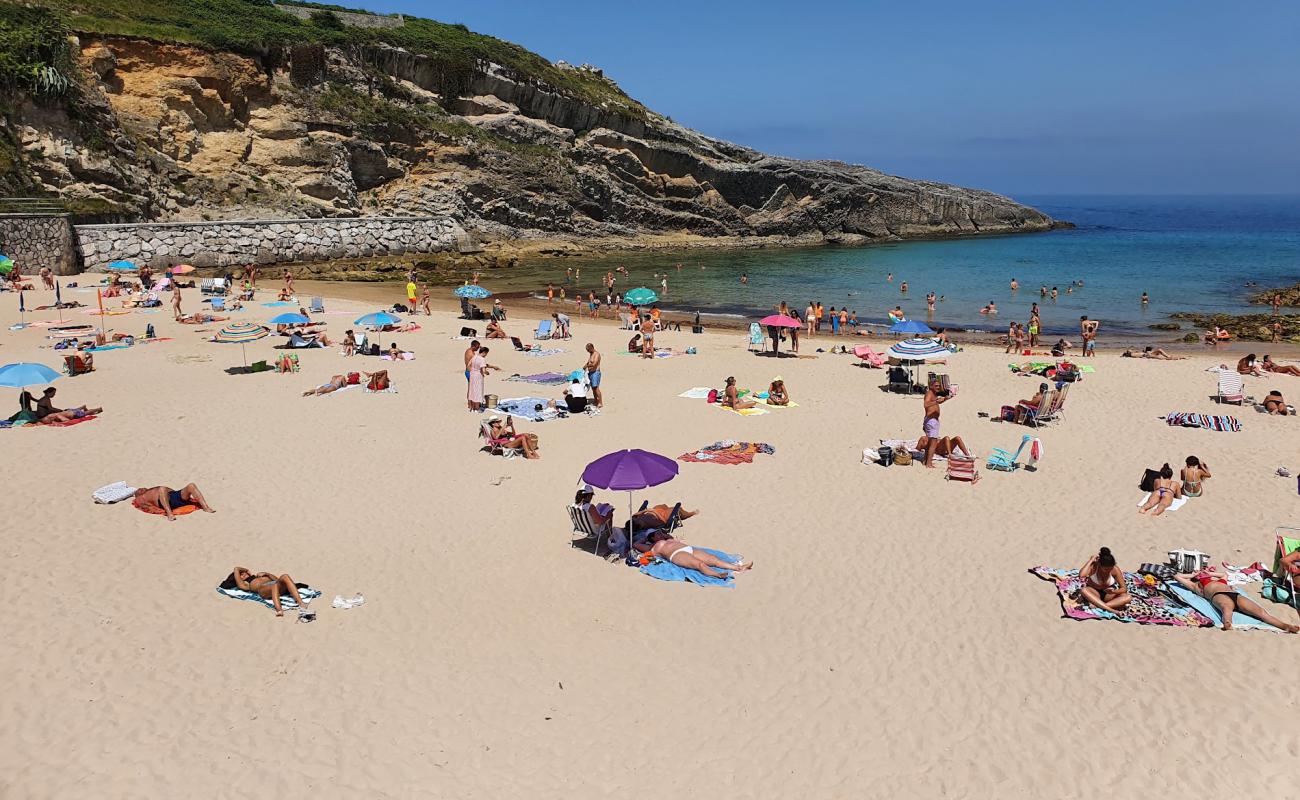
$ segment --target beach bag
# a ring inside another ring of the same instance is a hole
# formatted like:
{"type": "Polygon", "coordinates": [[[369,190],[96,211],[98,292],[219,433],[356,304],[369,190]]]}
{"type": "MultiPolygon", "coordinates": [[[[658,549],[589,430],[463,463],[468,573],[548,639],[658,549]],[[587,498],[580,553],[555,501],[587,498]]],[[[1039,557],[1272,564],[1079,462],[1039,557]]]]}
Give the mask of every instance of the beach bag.
{"type": "Polygon", "coordinates": [[[911,452],[905,447],[900,445],[893,452],[892,463],[901,466],[911,466],[913,459],[911,452]]]}
{"type": "Polygon", "coordinates": [[[894,461],[894,450],[890,447],[881,447],[879,450],[879,463],[883,466],[888,467],[892,465],[894,461]]]}
{"type": "Polygon", "coordinates": [[[539,440],[537,434],[533,433],[526,433],[524,435],[531,448],[535,450],[539,448],[539,440]]]}
{"type": "Polygon", "coordinates": [[[716,389],[711,389],[708,393],[707,398],[707,402],[711,404],[718,402],[719,394],[716,389]]]}
{"type": "Polygon", "coordinates": [[[1168,564],[1164,564],[1142,563],[1138,570],[1139,574],[1148,574],[1154,576],[1157,580],[1168,583],[1173,581],[1176,572],[1173,567],[1168,564]]]}
{"type": "Polygon", "coordinates": [[[1154,490],[1156,480],[1160,478],[1160,474],[1157,470],[1146,469],[1140,482],[1139,489],[1145,492],[1150,492],[1154,490]]]}
{"type": "Polygon", "coordinates": [[[1013,422],[1016,420],[1017,410],[1015,406],[1003,405],[1000,412],[1000,418],[1004,421],[1013,422]]]}
{"type": "Polygon", "coordinates": [[[1261,595],[1265,598],[1278,603],[1290,604],[1292,600],[1291,592],[1284,586],[1280,582],[1276,582],[1271,579],[1265,579],[1261,591],[1261,595]]]}
{"type": "Polygon", "coordinates": [[[492,394],[486,394],[484,398],[485,406],[488,408],[497,408],[499,399],[498,395],[492,394]]]}
{"type": "Polygon", "coordinates": [[[1168,553],[1170,567],[1177,572],[1189,574],[1203,570],[1209,563],[1211,557],[1207,554],[1199,551],[1178,549],[1168,553]]]}
{"type": "Polygon", "coordinates": [[[462,327],[460,331],[460,337],[472,338],[477,336],[479,334],[475,328],[466,327],[462,327]]]}

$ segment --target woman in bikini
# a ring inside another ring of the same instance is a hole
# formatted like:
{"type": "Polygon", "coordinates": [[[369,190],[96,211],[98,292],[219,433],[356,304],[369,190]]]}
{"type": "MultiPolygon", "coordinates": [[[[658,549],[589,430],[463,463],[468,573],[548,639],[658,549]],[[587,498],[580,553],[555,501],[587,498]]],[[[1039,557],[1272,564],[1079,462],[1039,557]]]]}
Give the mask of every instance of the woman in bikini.
{"type": "Polygon", "coordinates": [[[1154,509],[1152,516],[1159,516],[1170,507],[1173,501],[1182,496],[1182,482],[1173,479],[1173,471],[1169,464],[1165,463],[1160,472],[1160,477],[1154,481],[1154,486],[1146,503],[1139,508],[1139,513],[1144,514],[1154,509]]]}
{"type": "Polygon", "coordinates": [[[734,572],[751,570],[753,565],[751,561],[726,562],[701,549],[697,549],[671,537],[666,536],[655,541],[649,550],[650,553],[664,559],[677,566],[698,571],[707,576],[726,579],[734,572]]]}
{"type": "Polygon", "coordinates": [[[1120,612],[1133,600],[1126,587],[1123,572],[1118,566],[1115,559],[1109,548],[1103,546],[1099,552],[1088,560],[1080,570],[1080,577],[1086,581],[1081,591],[1081,597],[1091,604],[1113,612],[1120,612]]]}
{"type": "Polygon", "coordinates": [[[783,406],[788,406],[790,402],[789,394],[782,379],[778,377],[772,381],[769,387],[767,402],[770,405],[783,406]]]}
{"type": "Polygon", "coordinates": [[[1208,467],[1195,456],[1189,456],[1186,460],[1186,465],[1181,471],[1180,476],[1182,483],[1182,494],[1186,497],[1200,497],[1203,493],[1202,480],[1212,477],[1208,467]]]}
{"type": "Polygon", "coordinates": [[[302,609],[307,606],[298,591],[297,585],[290,576],[286,574],[277,576],[268,572],[253,573],[248,569],[236,566],[232,574],[235,585],[242,590],[255,593],[263,598],[271,601],[277,616],[284,616],[281,600],[282,593],[287,593],[302,609]]]}
{"type": "Polygon", "coordinates": [[[1263,356],[1262,367],[1264,371],[1280,374],[1284,374],[1294,376],[1300,376],[1300,369],[1292,365],[1281,366],[1272,360],[1270,355],[1267,354],[1263,356]]]}
{"type": "Polygon", "coordinates": [[[1234,612],[1252,617],[1291,634],[1300,633],[1300,626],[1283,622],[1270,614],[1253,601],[1230,587],[1224,575],[1215,566],[1211,566],[1190,576],[1180,574],[1175,576],[1175,580],[1183,587],[1200,595],[1210,602],[1223,619],[1222,630],[1232,630],[1232,616],[1234,612]]]}
{"type": "Polygon", "coordinates": [[[757,404],[755,402],[739,399],[738,392],[736,385],[736,380],[733,376],[729,376],[726,380],[725,385],[724,396],[721,403],[725,407],[730,408],[736,411],[754,408],[757,404]]]}
{"type": "Polygon", "coordinates": [[[1282,394],[1277,390],[1272,390],[1265,398],[1263,402],[1264,410],[1271,415],[1287,415],[1288,411],[1286,402],[1282,394]]]}

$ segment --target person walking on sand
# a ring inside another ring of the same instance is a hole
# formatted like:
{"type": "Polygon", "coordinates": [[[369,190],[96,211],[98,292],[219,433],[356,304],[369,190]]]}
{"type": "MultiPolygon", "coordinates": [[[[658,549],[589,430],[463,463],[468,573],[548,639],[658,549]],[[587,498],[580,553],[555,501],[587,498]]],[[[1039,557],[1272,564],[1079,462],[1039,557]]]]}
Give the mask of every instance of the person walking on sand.
{"type": "Polygon", "coordinates": [[[283,272],[284,287],[287,293],[291,296],[294,294],[294,280],[292,272],[287,269],[283,272]]]}
{"type": "Polygon", "coordinates": [[[172,305],[175,319],[179,320],[183,317],[182,306],[182,298],[180,286],[173,279],[172,284],[172,305]]]}
{"type": "Polygon", "coordinates": [[[592,343],[587,343],[585,348],[588,354],[588,359],[584,367],[587,373],[592,393],[592,398],[597,408],[601,408],[603,404],[601,389],[601,355],[592,343]]]}
{"type": "Polygon", "coordinates": [[[805,319],[807,326],[807,335],[811,337],[815,334],[815,319],[816,309],[813,301],[810,300],[805,312],[805,319]]]}

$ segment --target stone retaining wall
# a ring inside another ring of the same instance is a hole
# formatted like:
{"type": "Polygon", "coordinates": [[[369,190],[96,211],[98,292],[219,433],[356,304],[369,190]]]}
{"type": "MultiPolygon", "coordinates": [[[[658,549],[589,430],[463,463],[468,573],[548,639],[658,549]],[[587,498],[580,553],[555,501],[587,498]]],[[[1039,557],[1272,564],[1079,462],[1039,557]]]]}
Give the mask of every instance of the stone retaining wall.
{"type": "Polygon", "coordinates": [[[80,272],[74,240],[74,232],[69,215],[46,215],[0,214],[0,253],[11,257],[23,275],[34,275],[43,267],[47,267],[57,275],[71,275],[80,272]]]}
{"type": "Polygon", "coordinates": [[[443,217],[371,217],[355,218],[220,221],[188,223],[153,223],[118,225],[75,225],[84,271],[102,271],[107,264],[120,258],[159,269],[186,262],[200,268],[307,261],[437,252],[454,249],[464,230],[453,220],[443,217]]]}

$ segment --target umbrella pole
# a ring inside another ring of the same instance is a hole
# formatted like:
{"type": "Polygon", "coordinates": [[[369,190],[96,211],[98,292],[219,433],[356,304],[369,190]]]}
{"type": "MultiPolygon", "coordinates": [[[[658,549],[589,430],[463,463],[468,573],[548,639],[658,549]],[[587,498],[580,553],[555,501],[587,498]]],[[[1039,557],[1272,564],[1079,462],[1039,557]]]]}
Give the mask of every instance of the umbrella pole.
{"type": "Polygon", "coordinates": [[[633,515],[633,492],[629,490],[629,510],[628,533],[628,550],[626,558],[627,565],[631,566],[635,566],[637,562],[633,555],[635,551],[632,544],[634,534],[633,515]]]}

